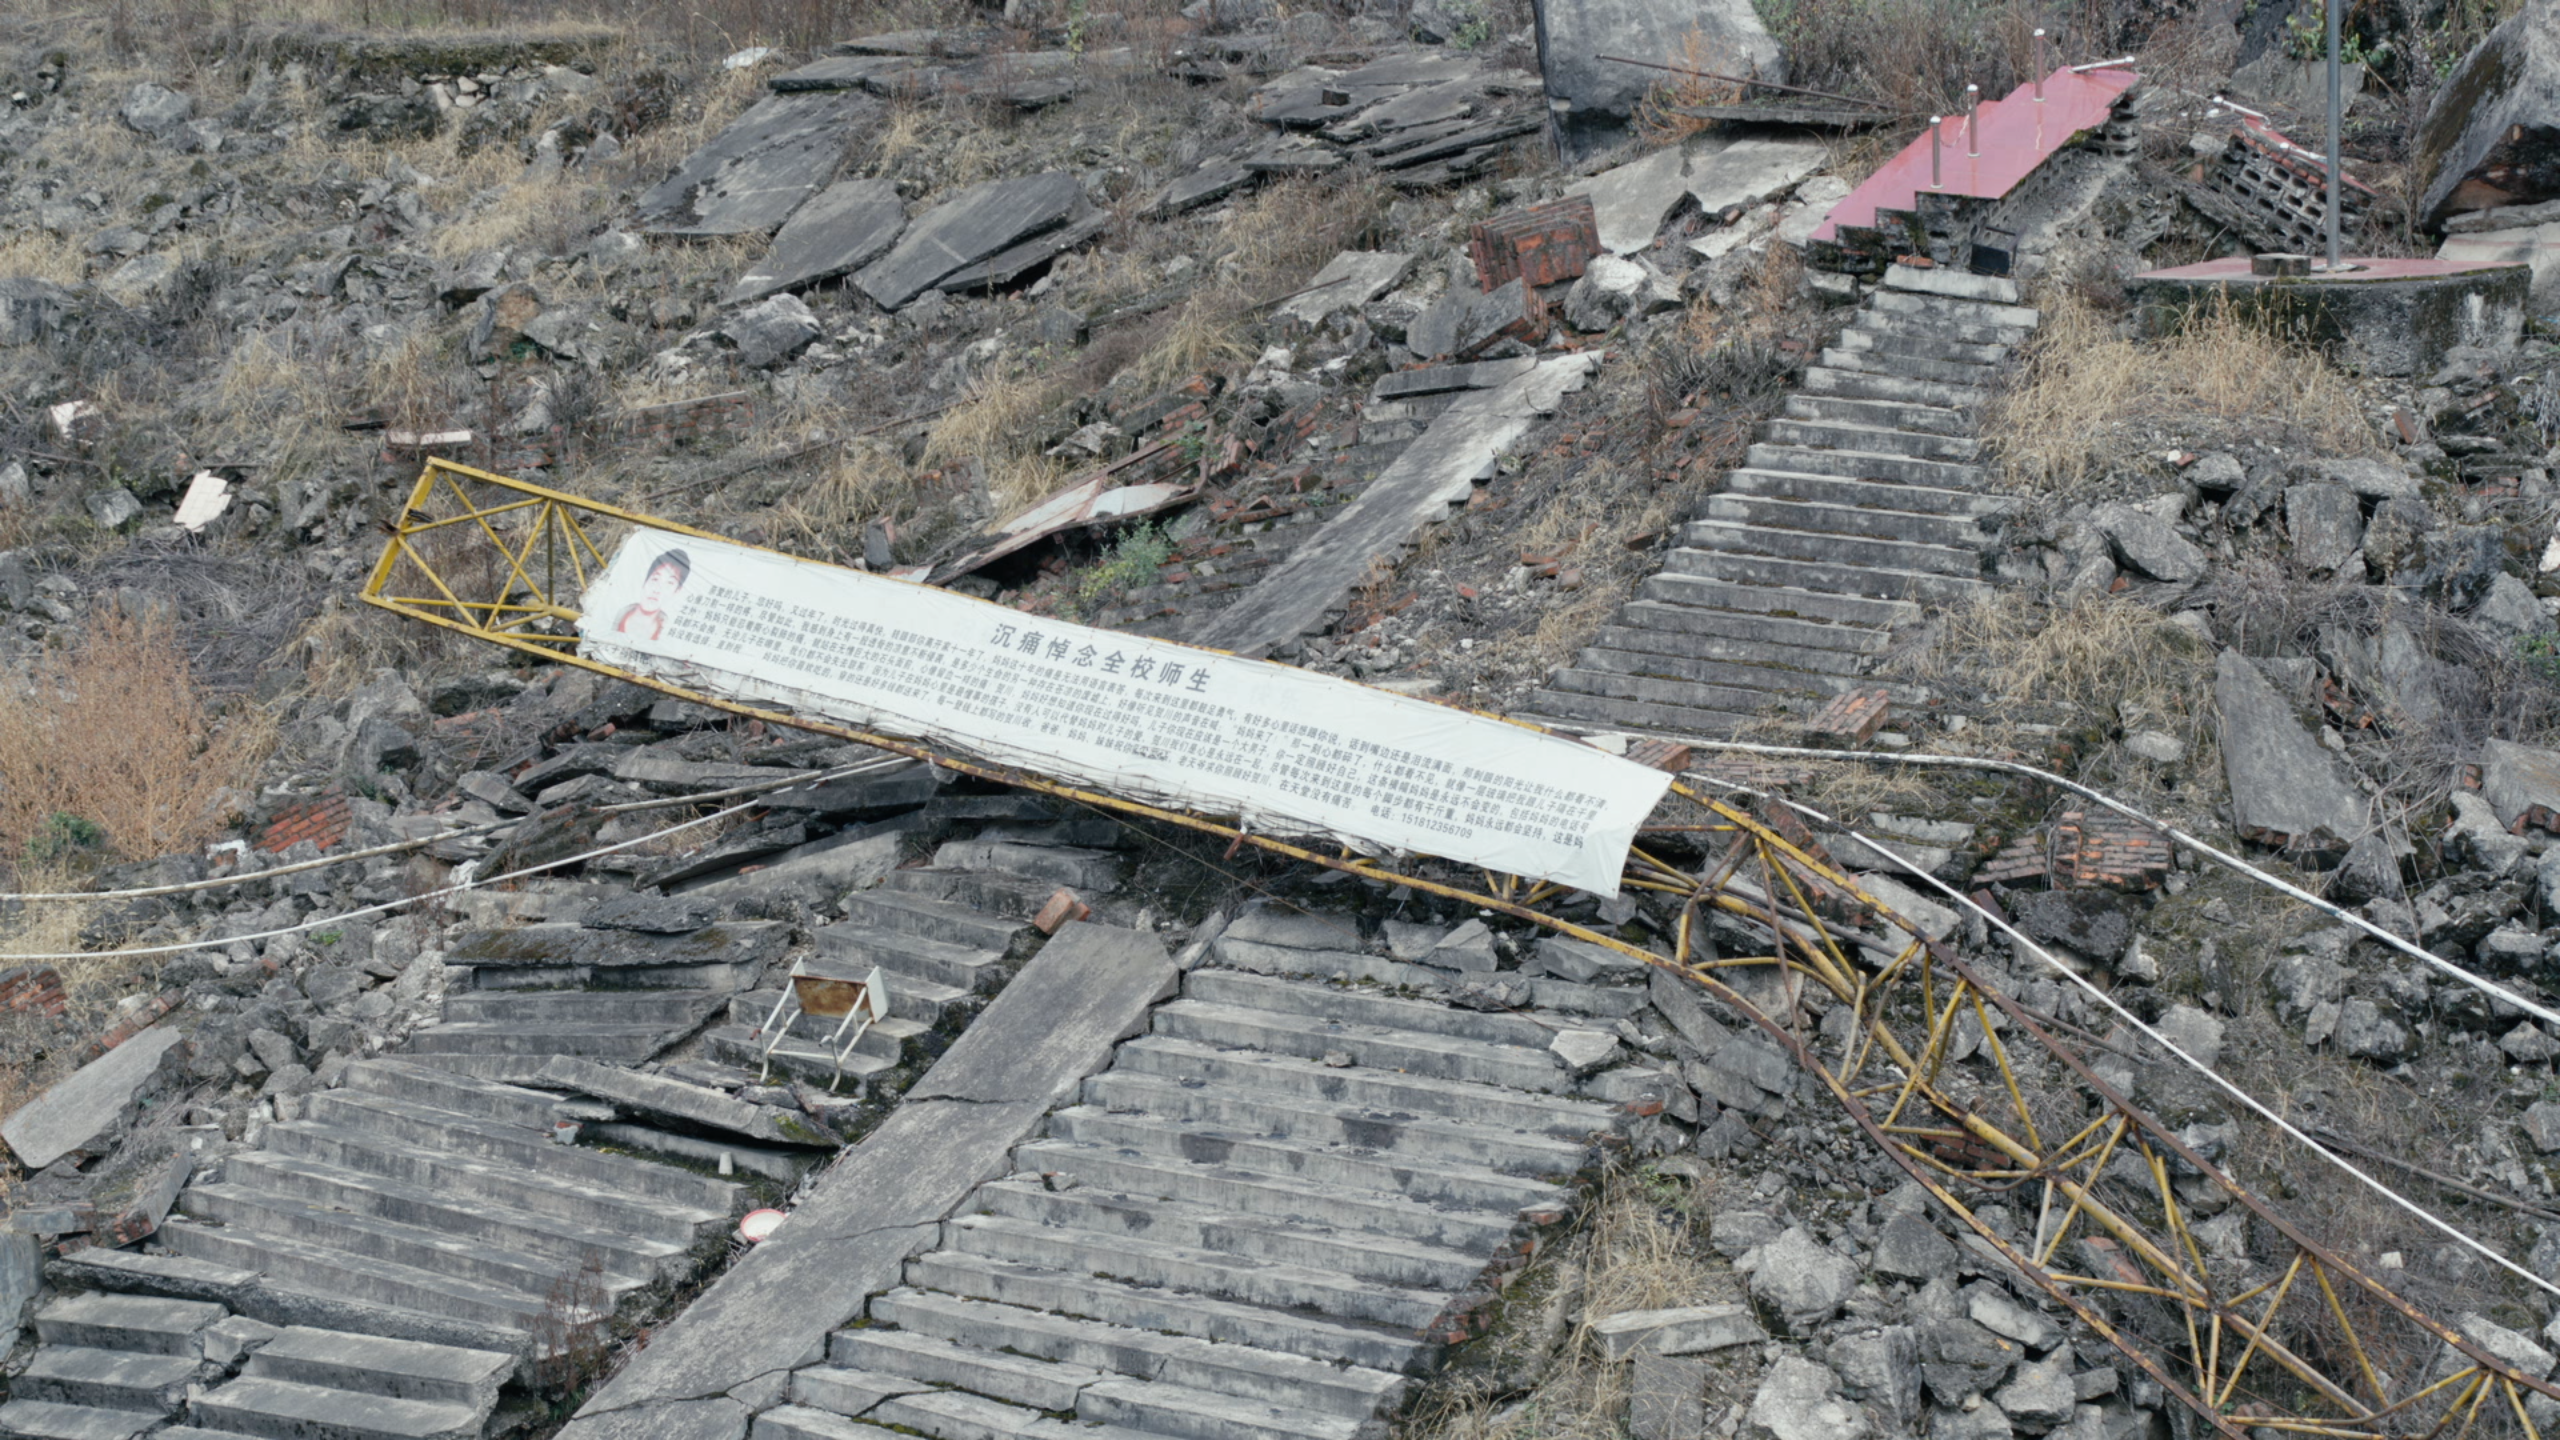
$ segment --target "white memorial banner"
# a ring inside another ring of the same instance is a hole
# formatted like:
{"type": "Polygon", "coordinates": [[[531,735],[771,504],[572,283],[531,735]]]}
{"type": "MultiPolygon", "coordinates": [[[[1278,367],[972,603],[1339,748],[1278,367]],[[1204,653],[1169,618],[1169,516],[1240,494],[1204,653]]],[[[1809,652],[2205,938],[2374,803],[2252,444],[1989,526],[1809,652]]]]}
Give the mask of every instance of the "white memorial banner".
{"type": "Polygon", "coordinates": [[[1288,666],[1044,618],[934,588],[717,541],[639,528],[584,596],[580,654],[654,679],[1011,765],[1113,794],[1225,816],[1260,834],[1325,835],[1364,849],[1420,852],[1615,896],[1627,848],[1670,782],[1669,775],[1573,741],[1288,666]]]}

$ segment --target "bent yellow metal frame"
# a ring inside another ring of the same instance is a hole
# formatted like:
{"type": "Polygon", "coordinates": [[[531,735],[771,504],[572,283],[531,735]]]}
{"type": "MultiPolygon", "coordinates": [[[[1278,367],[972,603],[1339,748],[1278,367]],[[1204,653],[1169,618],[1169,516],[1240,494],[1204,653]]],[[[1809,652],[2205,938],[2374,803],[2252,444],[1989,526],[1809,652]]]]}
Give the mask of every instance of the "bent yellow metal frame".
{"type": "Polygon", "coordinates": [[[362,594],[368,605],[743,716],[841,738],[1114,813],[1228,838],[1282,856],[1511,915],[1679,975],[1746,1017],[1795,1056],[1858,1127],[1987,1247],[2104,1337],[2218,1434],[2241,1440],[2250,1428],[2325,1437],[2467,1436],[2485,1429],[2539,1439],[2530,1397],[2560,1402],[2560,1387],[2501,1360],[2314,1239],[2103,1080],[2046,1023],[1870,895],[1748,812],[1677,781],[1672,791],[1698,811],[1694,823],[1657,827],[1705,844],[1716,860],[1696,875],[1635,847],[1623,883],[1678,906],[1674,955],[1663,956],[1541,910],[1560,887],[1487,872],[1480,890],[1402,872],[1378,858],[1320,851],[1215,818],[1141,803],[883,735],[686,690],[577,656],[574,599],[604,569],[609,549],[597,529],[635,524],[715,540],[713,533],[436,458],[421,473],[362,594]],[[2210,1263],[2179,1194],[2181,1176],[2243,1205],[2284,1253],[2266,1272],[2237,1278],[2210,1263]],[[1966,1197],[2035,1197],[2036,1227],[2024,1244],[1995,1232],[1966,1197]],[[1705,941],[1716,912],[1768,936],[1771,953],[1724,957],[1705,941]],[[1851,1012],[1833,1052],[1818,1050],[1798,1030],[1801,1015],[1840,1006],[1851,1012]],[[2407,1370],[2411,1343],[2428,1348],[2432,1362],[2413,1375],[2393,1375],[2390,1355],[2407,1370]],[[459,542],[482,579],[431,553],[459,542]],[[2096,1113],[2048,1125],[2086,1103],[2046,1084],[2097,1098],[2096,1113]]]}

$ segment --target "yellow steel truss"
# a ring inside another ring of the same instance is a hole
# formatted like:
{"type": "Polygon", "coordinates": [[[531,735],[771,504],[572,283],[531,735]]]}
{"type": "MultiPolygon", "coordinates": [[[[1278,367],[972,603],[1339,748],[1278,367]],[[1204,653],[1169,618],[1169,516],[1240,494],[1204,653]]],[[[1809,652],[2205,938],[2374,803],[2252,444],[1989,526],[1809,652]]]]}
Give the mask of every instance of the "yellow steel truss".
{"type": "Polygon", "coordinates": [[[2560,1387],[2503,1359],[2413,1303],[2250,1191],[2096,1073],[2047,1023],[1861,888],[1746,810],[1676,782],[1682,822],[1649,828],[1705,843],[1715,860],[1695,875],[1638,846],[1628,856],[1624,884],[1679,908],[1669,957],[1544,912],[1555,885],[1486,873],[1479,889],[1407,872],[1377,858],[1322,852],[1209,817],[1141,803],[885,736],[690,691],[578,657],[575,598],[602,569],[620,527],[640,525],[717,540],[710,533],[436,458],[420,475],[363,594],[369,605],[744,716],[831,735],[1130,817],[1229,838],[1283,856],[1501,912],[1680,975],[1771,1036],[1815,1076],[1850,1120],[2002,1261],[2051,1295],[2217,1433],[2238,1440],[2250,1429],[2325,1437],[2466,1436],[2485,1429],[2539,1438],[2540,1413],[2560,1402],[2560,1387]],[[2197,1235],[2191,1205],[2239,1206],[2256,1223],[2246,1257],[2218,1254],[2197,1235]],[[2023,1195],[2036,1199],[2033,1234],[2003,1234],[1979,1212],[1981,1199],[2023,1195]],[[1754,937],[1746,955],[1724,957],[1708,939],[1719,917],[1754,937]],[[1805,1038],[1816,1014],[1831,1051],[1805,1038]]]}

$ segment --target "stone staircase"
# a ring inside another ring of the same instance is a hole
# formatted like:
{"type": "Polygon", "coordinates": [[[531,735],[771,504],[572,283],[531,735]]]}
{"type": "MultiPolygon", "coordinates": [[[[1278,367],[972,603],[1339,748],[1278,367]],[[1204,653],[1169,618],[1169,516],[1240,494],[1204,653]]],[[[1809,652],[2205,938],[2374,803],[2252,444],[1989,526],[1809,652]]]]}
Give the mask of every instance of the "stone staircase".
{"type": "Polygon", "coordinates": [[[697,1247],[720,1236],[747,1196],[738,1184],[670,1166],[553,1141],[553,1096],[402,1058],[361,1061],[348,1068],[343,1086],[308,1096],[306,1117],[269,1126],[261,1149],[232,1156],[185,1191],[161,1238],[176,1254],[266,1275],[268,1283],[320,1293],[346,1302],[445,1317],[522,1335],[590,1303],[605,1310],[692,1272],[697,1247]]]}
{"type": "Polygon", "coordinates": [[[206,1440],[247,1435],[286,1440],[477,1440],[516,1361],[509,1353],[295,1326],[281,1329],[230,1315],[220,1303],[92,1292],[56,1299],[36,1314],[40,1347],[0,1408],[0,1436],[33,1440],[123,1440],[147,1433],[165,1440],[206,1440]]]}
{"type": "MultiPolygon", "coordinates": [[[[926,867],[892,871],[876,889],[850,892],[839,902],[847,918],[814,932],[817,953],[804,961],[808,973],[859,982],[876,966],[882,973],[891,1013],[868,1029],[844,1064],[844,1077],[875,1084],[902,1067],[921,1068],[1027,958],[1033,919],[1061,887],[1087,899],[1117,890],[1120,861],[1107,847],[1122,840],[1116,821],[1071,821],[987,828],[971,838],[943,843],[926,867]]],[[[732,996],[725,1023],[705,1035],[705,1050],[713,1059],[751,1071],[764,1065],[762,1027],[781,994],[779,967],[770,986],[732,996]]],[[[836,1059],[824,1042],[838,1022],[806,1015],[795,1018],[772,1054],[774,1073],[824,1085],[836,1084],[836,1059]]]]}
{"type": "Polygon", "coordinates": [[[1771,711],[1801,713],[1855,687],[1898,625],[1912,623],[1930,606],[1964,603],[1986,592],[1985,560],[2011,499],[1982,491],[1975,414],[2038,319],[2008,279],[1894,265],[1855,321],[1804,375],[1803,385],[1683,532],[1682,543],[1582,654],[1523,704],[1519,717],[1572,729],[1617,728],[1721,738],[1771,711]]]}
{"type": "Polygon", "coordinates": [[[1453,1316],[1490,1294],[1486,1269],[1517,1244],[1523,1223],[1559,1219],[1571,1197],[1561,1184],[1589,1164],[1612,1107],[1576,1096],[1573,1076],[1548,1049],[1555,1029],[1523,1014],[1471,1011],[1302,978],[1331,973],[1339,956],[1302,950],[1299,975],[1199,968],[1083,1092],[1013,1154],[1014,1174],[982,1186],[944,1227],[939,1248],[908,1261],[903,1286],[872,1300],[867,1324],[836,1333],[825,1362],[795,1375],[790,1404],[759,1416],[752,1440],[879,1440],[887,1429],[951,1440],[1033,1435],[1166,1436],[1195,1440],[1361,1440],[1374,1436],[1453,1316]]]}

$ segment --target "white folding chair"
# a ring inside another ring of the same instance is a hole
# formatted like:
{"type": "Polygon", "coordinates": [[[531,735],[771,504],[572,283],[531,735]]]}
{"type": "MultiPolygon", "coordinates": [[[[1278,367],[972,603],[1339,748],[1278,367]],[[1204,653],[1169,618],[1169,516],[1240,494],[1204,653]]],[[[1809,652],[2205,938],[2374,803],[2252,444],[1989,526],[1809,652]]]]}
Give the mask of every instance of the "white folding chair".
{"type": "Polygon", "coordinates": [[[830,1085],[831,1093],[841,1081],[844,1064],[872,1024],[888,1015],[888,1000],[882,973],[876,966],[859,982],[807,972],[804,960],[794,963],[785,988],[758,1034],[763,1036],[761,1082],[770,1076],[773,1053],[802,1015],[839,1021],[825,1043],[834,1056],[835,1074],[830,1085]]]}

